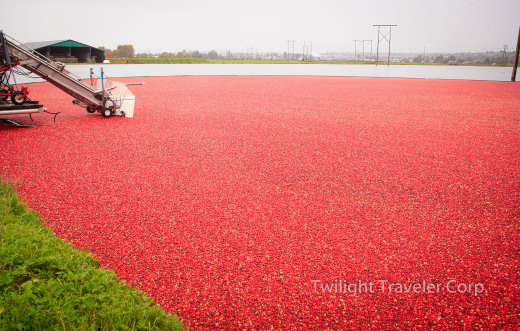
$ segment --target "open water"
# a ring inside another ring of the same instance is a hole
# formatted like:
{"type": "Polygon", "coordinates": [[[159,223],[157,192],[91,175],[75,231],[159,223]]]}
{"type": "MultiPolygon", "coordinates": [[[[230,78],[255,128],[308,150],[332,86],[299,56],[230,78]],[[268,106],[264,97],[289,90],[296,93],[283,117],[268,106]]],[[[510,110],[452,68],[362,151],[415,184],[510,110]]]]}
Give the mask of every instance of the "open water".
{"type": "MultiPolygon", "coordinates": [[[[354,65],[332,64],[102,64],[94,64],[92,65],[67,65],[66,69],[80,78],[89,78],[90,68],[94,69],[94,74],[99,75],[102,66],[106,76],[110,78],[121,77],[176,76],[236,75],[257,75],[322,76],[367,77],[388,77],[434,79],[482,80],[491,81],[511,81],[512,67],[447,66],[423,65],[354,65]]],[[[18,83],[25,83],[42,80],[17,76],[18,83]]]]}

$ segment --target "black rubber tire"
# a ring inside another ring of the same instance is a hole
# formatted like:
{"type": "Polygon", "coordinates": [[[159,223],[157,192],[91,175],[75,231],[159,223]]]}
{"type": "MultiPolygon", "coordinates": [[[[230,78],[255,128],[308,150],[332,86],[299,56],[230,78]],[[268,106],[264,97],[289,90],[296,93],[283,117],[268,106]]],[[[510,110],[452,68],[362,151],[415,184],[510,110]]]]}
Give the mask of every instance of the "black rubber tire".
{"type": "Polygon", "coordinates": [[[16,105],[20,105],[26,102],[26,96],[23,96],[23,93],[20,91],[16,91],[11,94],[11,101],[16,105]]]}
{"type": "Polygon", "coordinates": [[[112,116],[112,112],[111,110],[107,108],[108,109],[105,109],[100,113],[104,116],[102,117],[108,118],[112,116]]]}
{"type": "MultiPolygon", "coordinates": [[[[8,97],[8,95],[0,95],[0,101],[3,101],[7,99],[8,97]]],[[[5,89],[1,89],[0,92],[3,94],[9,94],[9,91],[5,89]]]]}
{"type": "Polygon", "coordinates": [[[96,111],[97,110],[89,107],[86,108],[86,109],[88,113],[95,113],[96,111]]]}

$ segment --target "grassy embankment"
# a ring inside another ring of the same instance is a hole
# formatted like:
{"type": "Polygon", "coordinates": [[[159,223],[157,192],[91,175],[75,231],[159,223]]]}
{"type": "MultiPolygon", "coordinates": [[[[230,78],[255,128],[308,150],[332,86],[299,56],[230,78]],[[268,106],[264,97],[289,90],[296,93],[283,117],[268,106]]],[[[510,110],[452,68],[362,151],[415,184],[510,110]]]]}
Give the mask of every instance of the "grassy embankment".
{"type": "Polygon", "coordinates": [[[314,64],[318,63],[325,64],[354,64],[354,62],[336,61],[314,61],[310,62],[306,61],[290,60],[249,60],[227,59],[215,59],[215,60],[200,58],[127,58],[114,58],[110,59],[109,58],[110,64],[303,64],[314,64]]]}
{"type": "Polygon", "coordinates": [[[113,58],[109,59],[110,64],[201,64],[212,63],[208,60],[203,58],[113,58]]]}
{"type": "MultiPolygon", "coordinates": [[[[213,60],[201,58],[114,58],[108,59],[110,62],[110,64],[290,64],[313,63],[318,63],[316,62],[305,62],[293,60],[289,61],[285,60],[280,60],[276,61],[272,60],[229,60],[223,59],[213,60]]],[[[342,61],[337,63],[343,63],[342,61]]]]}
{"type": "Polygon", "coordinates": [[[175,316],[168,314],[150,298],[118,278],[113,271],[99,268],[99,263],[90,253],[79,251],[71,244],[60,239],[48,228],[42,225],[39,214],[27,209],[18,197],[14,188],[0,177],[0,329],[5,330],[31,329],[74,330],[122,329],[127,330],[182,330],[182,325],[175,316]]]}
{"type": "MultiPolygon", "coordinates": [[[[253,60],[221,59],[212,60],[201,58],[127,58],[129,59],[121,58],[113,58],[109,60],[111,64],[357,64],[362,65],[367,64],[372,65],[376,63],[372,62],[334,61],[309,61],[287,60],[253,60]]],[[[444,66],[449,66],[454,64],[428,63],[392,63],[389,65],[411,65],[444,66]]],[[[491,66],[496,67],[496,65],[474,64],[456,64],[459,66],[491,66]]],[[[387,65],[386,61],[380,61],[379,65],[387,65]]],[[[512,67],[512,65],[508,65],[508,67],[512,67]]]]}

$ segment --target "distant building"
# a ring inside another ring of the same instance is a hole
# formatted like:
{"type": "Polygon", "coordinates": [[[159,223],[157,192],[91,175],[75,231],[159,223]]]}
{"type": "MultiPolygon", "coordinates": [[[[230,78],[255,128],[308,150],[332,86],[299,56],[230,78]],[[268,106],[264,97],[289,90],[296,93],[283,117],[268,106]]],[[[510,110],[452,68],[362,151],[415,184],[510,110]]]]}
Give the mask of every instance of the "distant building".
{"type": "Polygon", "coordinates": [[[105,59],[105,51],[70,39],[68,40],[33,42],[25,43],[26,46],[55,61],[66,63],[75,63],[79,62],[84,63],[102,63],[105,59]]]}

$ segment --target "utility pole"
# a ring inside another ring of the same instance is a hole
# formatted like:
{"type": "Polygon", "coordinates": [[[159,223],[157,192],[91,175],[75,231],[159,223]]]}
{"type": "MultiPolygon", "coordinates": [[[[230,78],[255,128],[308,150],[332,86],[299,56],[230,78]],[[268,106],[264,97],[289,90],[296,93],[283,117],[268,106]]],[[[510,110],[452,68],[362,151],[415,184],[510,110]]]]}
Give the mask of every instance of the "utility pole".
{"type": "Polygon", "coordinates": [[[519,27],[518,39],[517,41],[516,52],[513,67],[513,73],[512,71],[511,81],[515,82],[516,78],[516,74],[518,65],[520,49],[520,29],[519,27]]]}
{"type": "Polygon", "coordinates": [[[389,49],[388,50],[388,66],[390,62],[390,57],[391,51],[390,53],[391,47],[391,35],[392,27],[396,27],[398,25],[372,25],[378,27],[378,39],[377,43],[376,60],[376,65],[378,65],[379,53],[379,47],[380,43],[383,39],[387,41],[389,49]],[[381,31],[381,27],[385,27],[389,29],[387,33],[385,33],[381,31]]]}
{"type": "Polygon", "coordinates": [[[372,46],[373,48],[372,42],[374,41],[370,40],[371,47],[370,50],[370,63],[372,60],[372,46]]]}
{"type": "Polygon", "coordinates": [[[355,44],[355,48],[354,59],[354,64],[356,63],[357,51],[357,44],[358,40],[353,40],[355,44]]]}
{"type": "Polygon", "coordinates": [[[353,40],[355,44],[355,50],[354,59],[354,63],[356,63],[357,53],[357,44],[358,42],[362,42],[363,44],[363,55],[364,53],[364,40],[353,40]]]}
{"type": "Polygon", "coordinates": [[[305,63],[305,61],[309,61],[309,53],[310,45],[305,43],[305,40],[303,43],[303,48],[302,59],[305,63]]]}
{"type": "Polygon", "coordinates": [[[294,46],[295,40],[287,40],[288,44],[287,59],[288,61],[289,59],[290,49],[290,45],[292,42],[292,46],[293,54],[292,58],[294,61],[294,46]]]}
{"type": "Polygon", "coordinates": [[[312,53],[312,41],[309,45],[308,43],[306,44],[304,40],[303,47],[303,61],[311,61],[312,53]]]}
{"type": "Polygon", "coordinates": [[[371,49],[372,47],[372,40],[363,40],[362,43],[363,41],[363,61],[366,62],[365,53],[365,42],[369,42],[370,41],[371,45],[371,49]]]}
{"type": "Polygon", "coordinates": [[[504,45],[503,58],[503,62],[502,66],[505,66],[506,62],[507,53],[508,47],[507,45],[504,45]]]}

